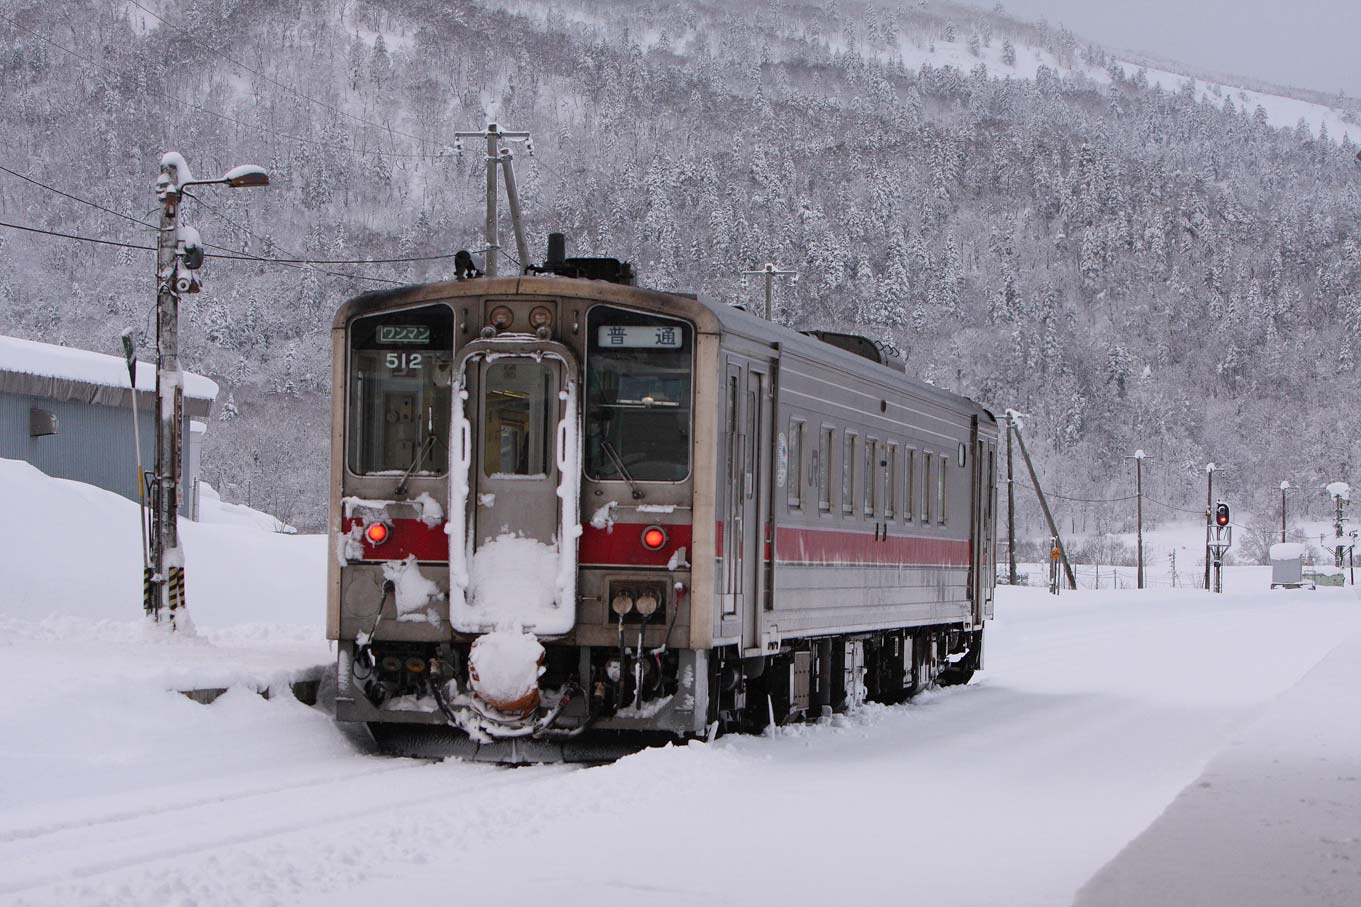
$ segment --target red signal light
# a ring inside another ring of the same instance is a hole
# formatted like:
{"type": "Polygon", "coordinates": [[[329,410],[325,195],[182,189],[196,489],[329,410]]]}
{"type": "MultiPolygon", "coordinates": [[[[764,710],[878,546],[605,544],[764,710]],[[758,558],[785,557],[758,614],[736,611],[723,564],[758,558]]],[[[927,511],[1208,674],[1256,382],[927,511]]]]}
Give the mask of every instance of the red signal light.
{"type": "Polygon", "coordinates": [[[643,546],[649,550],[654,551],[661,549],[667,543],[667,536],[665,530],[658,526],[653,525],[646,528],[643,532],[641,538],[643,546]]]}
{"type": "Polygon", "coordinates": [[[1216,508],[1215,518],[1216,524],[1220,527],[1225,527],[1229,525],[1230,521],[1230,510],[1228,504],[1220,502],[1216,508]]]}
{"type": "Polygon", "coordinates": [[[381,523],[371,523],[365,531],[365,536],[370,545],[378,546],[385,542],[389,538],[390,532],[387,526],[381,523]]]}

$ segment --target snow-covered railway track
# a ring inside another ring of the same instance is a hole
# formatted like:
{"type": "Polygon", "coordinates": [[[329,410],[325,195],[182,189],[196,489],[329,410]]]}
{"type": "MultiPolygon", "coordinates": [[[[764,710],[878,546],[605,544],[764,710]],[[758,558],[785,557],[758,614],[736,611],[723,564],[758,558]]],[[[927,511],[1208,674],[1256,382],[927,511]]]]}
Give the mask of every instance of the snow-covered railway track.
{"type": "Polygon", "coordinates": [[[156,803],[130,808],[115,804],[90,809],[50,807],[44,810],[42,820],[21,819],[0,824],[0,850],[8,843],[30,840],[75,829],[90,829],[111,823],[124,823],[146,818],[308,788],[325,786],[354,780],[371,775],[414,772],[426,766],[424,762],[406,761],[388,763],[357,756],[360,767],[352,769],[338,769],[334,766],[310,766],[305,768],[305,780],[294,783],[249,784],[233,790],[225,787],[220,793],[179,798],[172,790],[157,792],[165,798],[156,803]],[[53,818],[65,814],[66,818],[53,818]]]}
{"type": "Polygon", "coordinates": [[[475,765],[407,764],[271,789],[254,789],[191,803],[182,803],[120,817],[95,815],[87,824],[72,820],[48,829],[15,829],[0,845],[0,896],[28,895],[17,903],[65,903],[84,900],[72,886],[153,868],[156,863],[207,856],[210,864],[235,846],[318,829],[342,828],[358,819],[376,823],[407,811],[440,810],[452,800],[509,786],[535,783],[573,770],[566,766],[514,771],[475,765]]]}

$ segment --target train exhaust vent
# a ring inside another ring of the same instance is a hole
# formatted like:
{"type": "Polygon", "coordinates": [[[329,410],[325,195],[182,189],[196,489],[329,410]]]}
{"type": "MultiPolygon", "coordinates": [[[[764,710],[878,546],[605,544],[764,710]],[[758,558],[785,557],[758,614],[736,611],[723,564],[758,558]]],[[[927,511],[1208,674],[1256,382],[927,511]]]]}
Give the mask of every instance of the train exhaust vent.
{"type": "Polygon", "coordinates": [[[543,266],[530,265],[527,270],[533,273],[545,273],[574,278],[600,280],[634,287],[636,276],[632,263],[609,257],[566,257],[566,237],[560,232],[548,233],[547,252],[543,266]]]}

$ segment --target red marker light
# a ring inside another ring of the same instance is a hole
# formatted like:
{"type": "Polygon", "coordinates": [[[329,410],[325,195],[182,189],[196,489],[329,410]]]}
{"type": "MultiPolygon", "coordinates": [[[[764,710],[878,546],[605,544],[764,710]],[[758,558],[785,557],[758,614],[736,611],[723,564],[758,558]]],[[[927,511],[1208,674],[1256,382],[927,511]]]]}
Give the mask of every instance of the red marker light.
{"type": "Polygon", "coordinates": [[[370,545],[380,545],[388,539],[390,533],[388,527],[381,523],[374,523],[369,525],[365,531],[365,535],[370,545]]]}
{"type": "Polygon", "coordinates": [[[654,551],[658,550],[666,544],[667,536],[664,530],[658,526],[650,526],[643,531],[641,539],[643,546],[648,549],[654,551]]]}

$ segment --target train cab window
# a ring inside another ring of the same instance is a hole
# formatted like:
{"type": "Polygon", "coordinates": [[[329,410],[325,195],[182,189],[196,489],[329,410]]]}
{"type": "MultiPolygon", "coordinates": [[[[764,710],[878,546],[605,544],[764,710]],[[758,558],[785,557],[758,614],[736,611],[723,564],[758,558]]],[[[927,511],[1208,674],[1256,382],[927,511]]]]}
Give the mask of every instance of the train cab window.
{"type": "Polygon", "coordinates": [[[790,508],[797,510],[802,508],[803,484],[803,448],[804,422],[799,420],[790,420],[786,452],[786,463],[787,503],[790,508]]]}
{"type": "Polygon", "coordinates": [[[452,367],[453,317],[451,309],[441,304],[355,319],[350,328],[349,375],[347,389],[347,456],[349,469],[359,475],[388,474],[442,475],[447,469],[452,367]]]}
{"type": "Polygon", "coordinates": [[[687,323],[651,314],[597,305],[588,313],[588,343],[586,363],[585,432],[586,475],[592,479],[671,482],[683,481],[690,472],[693,328],[687,323]]]}
{"type": "Polygon", "coordinates": [[[527,359],[508,359],[489,364],[483,375],[485,406],[483,418],[483,469],[487,476],[546,476],[552,469],[550,442],[554,420],[553,372],[547,365],[527,359]]]}
{"type": "Polygon", "coordinates": [[[923,493],[922,497],[923,501],[921,518],[924,525],[930,523],[932,515],[932,489],[933,455],[927,451],[924,455],[923,493]]]}
{"type": "Polygon", "coordinates": [[[853,514],[855,509],[854,490],[855,485],[854,480],[855,466],[857,457],[858,439],[854,433],[846,432],[843,437],[841,507],[842,513],[848,515],[853,514]]]}
{"type": "Polygon", "coordinates": [[[949,462],[949,457],[942,454],[939,458],[940,464],[937,476],[937,517],[939,524],[945,525],[947,521],[946,494],[947,484],[947,469],[949,462]]]}
{"type": "Polygon", "coordinates": [[[832,463],[834,447],[834,428],[823,428],[821,434],[820,445],[817,453],[818,461],[815,468],[817,475],[819,512],[830,513],[832,506],[831,500],[832,490],[832,463]]]}
{"type": "Polygon", "coordinates": [[[916,471],[917,453],[915,449],[909,448],[906,453],[905,464],[905,494],[904,517],[906,521],[912,522],[914,518],[915,508],[916,471]]]}
{"type": "Polygon", "coordinates": [[[887,458],[883,470],[885,490],[884,495],[884,519],[893,519],[896,514],[896,509],[898,489],[897,473],[898,453],[898,445],[890,443],[887,448],[887,458]]]}

